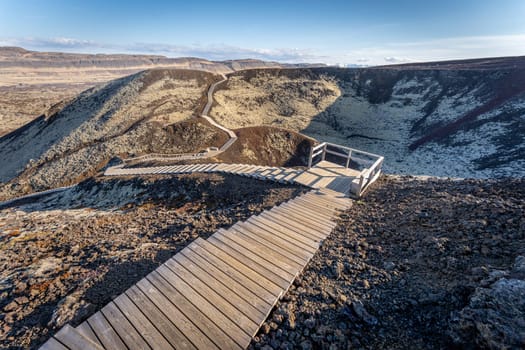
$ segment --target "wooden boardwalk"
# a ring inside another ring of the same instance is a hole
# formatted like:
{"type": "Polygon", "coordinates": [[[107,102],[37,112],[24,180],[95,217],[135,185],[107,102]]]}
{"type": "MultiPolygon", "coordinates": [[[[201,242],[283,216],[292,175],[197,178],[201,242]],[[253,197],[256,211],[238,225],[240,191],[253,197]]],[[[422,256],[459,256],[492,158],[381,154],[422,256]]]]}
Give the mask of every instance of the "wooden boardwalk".
{"type": "MultiPolygon", "coordinates": [[[[347,209],[352,202],[332,190],[313,190],[305,194],[237,224],[226,230],[221,229],[206,240],[199,238],[77,327],[65,326],[40,349],[242,349],[246,348],[274,306],[301,272],[335,225],[333,221],[339,210],[347,209]]],[[[230,172],[255,170],[261,176],[270,176],[279,181],[286,181],[302,173],[287,172],[280,168],[253,169],[249,166],[234,165],[229,168],[230,172]]],[[[176,169],[182,172],[196,170],[194,165],[176,169]]],[[[160,167],[153,172],[173,171],[173,167],[160,167]]],[[[210,165],[199,165],[201,171],[211,171],[210,165]]],[[[137,174],[143,173],[143,169],[137,168],[137,174]]]]}
{"type": "Polygon", "coordinates": [[[199,172],[207,173],[212,172],[227,173],[251,177],[264,180],[268,180],[286,183],[296,183],[317,189],[324,189],[331,190],[344,196],[349,194],[353,184],[359,175],[359,171],[348,168],[332,163],[326,161],[322,161],[310,169],[302,170],[293,168],[260,166],[243,164],[216,163],[185,165],[125,168],[122,166],[111,167],[106,170],[105,175],[110,176],[137,175],[160,174],[181,174],[199,172]]]}

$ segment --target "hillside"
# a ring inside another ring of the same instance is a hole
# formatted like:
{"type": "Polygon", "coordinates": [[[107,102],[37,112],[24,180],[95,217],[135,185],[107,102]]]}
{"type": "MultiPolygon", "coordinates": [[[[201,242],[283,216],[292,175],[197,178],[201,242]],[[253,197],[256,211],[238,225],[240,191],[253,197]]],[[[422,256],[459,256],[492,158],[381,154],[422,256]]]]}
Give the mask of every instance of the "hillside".
{"type": "MultiPolygon", "coordinates": [[[[220,80],[221,76],[201,71],[164,69],[156,69],[139,73],[87,90],[73,99],[56,105],[45,114],[23,127],[0,138],[0,157],[2,164],[0,171],[0,200],[38,191],[76,183],[94,175],[101,170],[115,157],[128,158],[150,153],[174,154],[199,152],[209,147],[221,147],[228,139],[228,135],[199,116],[204,106],[208,89],[213,82],[220,80]]],[[[312,140],[292,131],[271,127],[256,127],[236,130],[239,139],[230,149],[211,160],[222,162],[240,162],[263,165],[286,166],[305,165],[312,140]]]]}
{"type": "Polygon", "coordinates": [[[525,57],[465,61],[460,61],[355,69],[322,68],[304,69],[272,69],[243,71],[232,73],[229,80],[215,94],[216,103],[209,114],[225,125],[232,128],[260,125],[273,125],[292,129],[313,137],[384,155],[387,160],[386,172],[461,177],[525,176],[525,57]]]}
{"type": "Polygon", "coordinates": [[[79,54],[71,53],[30,51],[17,47],[0,47],[0,136],[16,129],[43,114],[49,107],[66,99],[72,98],[88,88],[149,69],[162,68],[200,70],[217,74],[222,73],[229,73],[237,70],[257,68],[300,67],[305,65],[294,65],[250,59],[216,62],[192,57],[176,58],[154,55],[96,54],[79,54]]]}
{"type": "Polygon", "coordinates": [[[45,115],[0,139],[0,157],[2,161],[0,181],[8,184],[0,189],[1,197],[72,183],[92,175],[102,167],[112,158],[120,154],[131,155],[155,152],[166,153],[191,152],[213,145],[220,146],[226,137],[221,138],[221,134],[204,120],[190,120],[191,117],[199,114],[205,102],[205,94],[210,84],[221,77],[204,72],[185,70],[152,70],[116,80],[87,90],[72,100],[56,106],[45,115]]]}

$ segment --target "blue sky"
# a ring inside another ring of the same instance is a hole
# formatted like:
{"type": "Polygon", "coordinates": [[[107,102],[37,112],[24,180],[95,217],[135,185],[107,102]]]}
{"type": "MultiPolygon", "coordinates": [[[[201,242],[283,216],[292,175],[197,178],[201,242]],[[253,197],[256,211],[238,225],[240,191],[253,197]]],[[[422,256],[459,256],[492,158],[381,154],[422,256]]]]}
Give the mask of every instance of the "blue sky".
{"type": "Polygon", "coordinates": [[[351,64],[372,65],[405,62],[516,55],[525,55],[525,0],[442,0],[436,1],[388,0],[262,1],[212,1],[206,0],[168,1],[30,0],[0,0],[0,46],[12,45],[37,50],[97,53],[142,53],[166,55],[171,57],[194,56],[217,60],[243,58],[256,58],[289,62],[321,62],[331,64],[351,64]]]}

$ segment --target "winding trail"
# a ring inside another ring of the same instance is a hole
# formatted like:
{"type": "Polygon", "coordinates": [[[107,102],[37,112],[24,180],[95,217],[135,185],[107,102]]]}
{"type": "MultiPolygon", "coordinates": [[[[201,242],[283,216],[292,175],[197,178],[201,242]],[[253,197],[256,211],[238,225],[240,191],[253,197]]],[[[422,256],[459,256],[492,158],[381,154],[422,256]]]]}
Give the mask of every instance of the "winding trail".
{"type": "Polygon", "coordinates": [[[213,95],[217,86],[224,82],[228,80],[227,75],[221,74],[223,78],[222,80],[212,84],[209,89],[207,95],[207,102],[201,114],[201,117],[207,120],[211,124],[216,127],[224,131],[228,134],[230,138],[225,144],[221,146],[218,152],[214,154],[214,156],[227,150],[232,144],[236,142],[237,138],[236,134],[231,130],[217,123],[215,120],[208,116],[208,114],[214,102],[213,95]]]}

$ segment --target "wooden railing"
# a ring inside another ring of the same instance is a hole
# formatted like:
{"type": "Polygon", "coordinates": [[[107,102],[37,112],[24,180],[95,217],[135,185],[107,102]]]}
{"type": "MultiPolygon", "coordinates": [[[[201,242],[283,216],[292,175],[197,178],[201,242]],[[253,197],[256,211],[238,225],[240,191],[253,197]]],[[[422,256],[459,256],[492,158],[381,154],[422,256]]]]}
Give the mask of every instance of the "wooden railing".
{"type": "Polygon", "coordinates": [[[361,170],[357,182],[353,182],[356,186],[355,188],[351,188],[351,192],[357,196],[361,196],[371,183],[375,181],[379,177],[384,159],[384,157],[371,153],[340,145],[324,142],[311,148],[308,164],[308,168],[310,168],[319,162],[326,160],[326,155],[331,155],[344,160],[344,167],[347,168],[358,166],[357,170],[361,170]]]}

